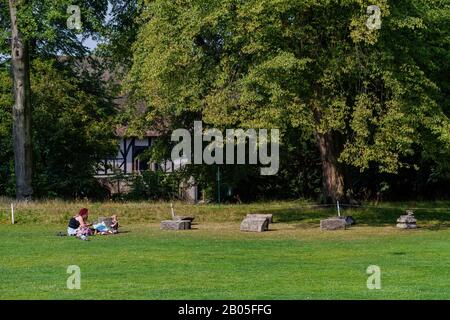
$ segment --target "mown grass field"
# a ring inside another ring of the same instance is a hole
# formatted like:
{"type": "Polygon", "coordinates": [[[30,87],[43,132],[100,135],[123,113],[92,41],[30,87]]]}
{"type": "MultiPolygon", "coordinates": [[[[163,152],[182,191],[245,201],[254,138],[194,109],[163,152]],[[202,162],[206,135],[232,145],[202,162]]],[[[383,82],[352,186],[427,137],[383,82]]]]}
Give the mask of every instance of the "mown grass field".
{"type": "Polygon", "coordinates": [[[0,299],[450,299],[450,202],[406,203],[389,203],[368,208],[358,208],[344,211],[356,218],[357,225],[345,231],[323,232],[319,229],[319,219],[335,214],[334,208],[305,208],[310,204],[300,201],[259,203],[244,205],[197,205],[175,204],[176,213],[196,215],[196,223],[191,231],[159,231],[159,221],[169,218],[169,205],[165,203],[91,203],[54,201],[16,205],[16,224],[11,226],[7,201],[3,199],[0,203],[0,299]],[[82,206],[90,208],[90,219],[117,213],[123,225],[121,234],[113,236],[96,236],[87,241],[55,236],[55,232],[65,230],[68,218],[82,206]],[[248,212],[272,212],[276,223],[271,225],[271,231],[259,234],[239,232],[239,222],[248,212]],[[408,207],[421,208],[415,210],[421,228],[411,231],[395,229],[395,220],[408,207]],[[368,290],[366,284],[368,276],[365,271],[369,265],[378,265],[381,269],[381,290],[368,290]],[[78,265],[81,270],[81,290],[69,290],[66,286],[68,265],[78,265]]]}

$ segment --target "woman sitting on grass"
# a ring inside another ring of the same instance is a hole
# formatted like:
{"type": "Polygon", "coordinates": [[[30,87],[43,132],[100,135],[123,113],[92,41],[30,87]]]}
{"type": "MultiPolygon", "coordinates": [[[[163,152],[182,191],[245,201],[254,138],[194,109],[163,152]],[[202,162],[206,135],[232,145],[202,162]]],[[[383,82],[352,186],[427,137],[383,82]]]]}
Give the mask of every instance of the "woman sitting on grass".
{"type": "Polygon", "coordinates": [[[92,225],[87,222],[88,216],[88,209],[84,208],[82,208],[77,215],[71,218],[69,222],[67,232],[69,236],[74,236],[72,235],[80,236],[85,235],[85,236],[93,234],[92,233],[92,231],[88,227],[92,225]]]}

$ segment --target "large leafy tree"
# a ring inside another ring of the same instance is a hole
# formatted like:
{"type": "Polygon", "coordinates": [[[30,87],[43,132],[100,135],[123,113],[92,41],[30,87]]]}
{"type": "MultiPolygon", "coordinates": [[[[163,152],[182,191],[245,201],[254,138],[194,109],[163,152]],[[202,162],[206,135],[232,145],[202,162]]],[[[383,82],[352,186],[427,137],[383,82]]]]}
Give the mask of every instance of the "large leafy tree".
{"type": "Polygon", "coordinates": [[[30,62],[38,56],[60,55],[64,54],[81,56],[87,51],[82,44],[82,38],[92,34],[99,30],[106,15],[108,0],[73,1],[65,0],[51,0],[47,1],[31,0],[0,0],[0,14],[2,42],[0,46],[0,54],[9,56],[12,68],[14,100],[13,113],[13,143],[15,159],[16,195],[17,199],[30,199],[33,193],[32,184],[33,154],[31,121],[32,115],[30,73],[30,62]],[[69,5],[78,5],[82,19],[82,27],[80,31],[75,28],[69,28],[67,21],[73,12],[68,11],[69,5]]]}
{"type": "Polygon", "coordinates": [[[233,0],[215,1],[186,0],[174,1],[144,1],[143,11],[140,17],[142,24],[134,46],[134,64],[129,76],[129,90],[149,105],[147,119],[150,123],[163,117],[174,126],[187,126],[195,118],[218,127],[290,128],[298,127],[314,136],[321,157],[325,198],[338,201],[346,197],[346,165],[365,170],[373,167],[379,172],[395,173],[407,164],[403,158],[417,152],[448,169],[450,154],[450,130],[448,98],[450,1],[444,0],[375,1],[381,10],[381,29],[369,28],[366,23],[368,19],[367,7],[374,2],[359,0],[329,1],[263,0],[237,1],[233,0]]]}

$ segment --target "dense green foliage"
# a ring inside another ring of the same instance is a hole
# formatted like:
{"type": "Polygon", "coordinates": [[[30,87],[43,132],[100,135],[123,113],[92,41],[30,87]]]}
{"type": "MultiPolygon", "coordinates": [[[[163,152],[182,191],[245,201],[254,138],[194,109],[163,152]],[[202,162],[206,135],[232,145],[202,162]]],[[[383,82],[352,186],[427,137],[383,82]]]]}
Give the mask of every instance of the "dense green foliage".
{"type": "Polygon", "coordinates": [[[14,170],[11,138],[12,134],[12,121],[11,108],[13,104],[12,97],[10,90],[11,90],[12,82],[9,76],[9,73],[3,68],[0,72],[0,146],[0,194],[14,195],[14,188],[12,187],[14,184],[11,174],[14,170]]]}
{"type": "MultiPolygon", "coordinates": [[[[409,174],[405,188],[410,184],[448,181],[450,163],[449,78],[449,1],[378,1],[382,14],[382,28],[371,30],[366,26],[368,1],[339,1],[200,1],[148,1],[140,17],[142,25],[134,45],[134,64],[129,75],[128,90],[136,97],[145,100],[150,109],[145,120],[150,124],[157,123],[164,117],[172,128],[191,128],[194,119],[201,119],[208,125],[220,128],[280,128],[287,137],[296,127],[297,139],[285,138],[285,150],[291,150],[319,135],[329,135],[336,150],[336,158],[344,168],[342,175],[346,175],[346,193],[356,194],[368,186],[375,195],[394,174],[409,174]],[[374,176],[382,177],[376,186],[358,185],[351,182],[374,176]],[[424,176],[419,183],[414,170],[423,170],[424,176]]],[[[284,152],[280,161],[287,160],[286,167],[294,163],[288,153],[284,152]]],[[[291,182],[295,179],[291,174],[286,181],[291,182]]]]}
{"type": "Polygon", "coordinates": [[[176,178],[176,174],[167,174],[161,171],[155,171],[147,170],[135,175],[129,179],[131,183],[131,191],[123,198],[128,199],[133,199],[137,200],[139,199],[160,200],[164,199],[167,200],[177,198],[180,180],[176,178]]]}
{"type": "MultiPolygon", "coordinates": [[[[32,70],[33,134],[34,147],[35,175],[34,183],[37,197],[51,197],[55,196],[68,197],[103,196],[97,180],[93,177],[98,160],[116,152],[116,141],[113,135],[111,119],[114,114],[114,106],[106,97],[99,94],[98,89],[93,93],[95,79],[85,79],[78,77],[70,67],[70,63],[62,63],[49,60],[45,61],[37,59],[33,62],[32,70]]],[[[14,195],[14,182],[11,176],[11,132],[10,128],[11,122],[9,111],[11,107],[10,88],[6,90],[9,80],[6,71],[2,71],[5,91],[0,94],[0,113],[5,116],[1,118],[0,127],[4,131],[2,135],[2,143],[4,147],[0,152],[0,158],[5,165],[1,167],[4,184],[0,186],[0,192],[10,195],[14,195]]],[[[97,86],[102,84],[97,80],[97,86]]]]}
{"type": "MultiPolygon", "coordinates": [[[[29,71],[31,80],[33,165],[34,169],[33,185],[36,197],[92,197],[105,196],[105,192],[94,177],[95,168],[99,160],[116,152],[116,143],[113,133],[112,119],[115,113],[115,108],[109,88],[102,78],[104,69],[97,60],[85,58],[89,53],[83,45],[83,39],[97,34],[101,31],[107,8],[108,2],[103,0],[79,1],[57,0],[53,1],[18,1],[18,22],[23,38],[29,45],[31,66],[29,71]],[[79,5],[81,16],[81,30],[69,28],[67,21],[71,13],[68,10],[69,5],[79,5]]],[[[0,44],[0,131],[0,143],[2,147],[0,151],[0,194],[13,196],[15,192],[12,142],[12,75],[10,71],[10,25],[8,7],[8,1],[1,0],[0,15],[2,40],[0,44]]]]}
{"type": "MultiPolygon", "coordinates": [[[[227,0],[121,0],[112,2],[107,18],[107,0],[72,1],[54,0],[49,1],[32,1],[20,6],[20,23],[31,46],[35,164],[35,185],[37,196],[95,196],[98,189],[92,175],[96,160],[113,152],[111,134],[116,123],[128,126],[128,134],[139,136],[146,129],[161,129],[164,134],[151,151],[151,159],[158,162],[169,158],[172,145],[169,134],[173,128],[192,128],[193,120],[203,120],[204,127],[229,128],[277,128],[281,129],[280,170],[275,177],[262,177],[255,166],[190,166],[180,172],[185,178],[194,177],[208,200],[218,200],[217,169],[221,172],[221,199],[227,201],[278,198],[320,197],[327,167],[335,169],[336,178],[342,178],[343,184],[335,188],[349,199],[375,198],[380,199],[445,197],[449,195],[450,173],[450,0],[381,0],[376,3],[381,8],[381,28],[371,30],[366,26],[368,1],[358,0],[333,1],[257,0],[243,1],[227,0]],[[95,54],[103,56],[99,63],[91,62],[91,73],[75,74],[73,60],[66,65],[54,61],[55,54],[81,58],[88,54],[81,41],[88,36],[104,39],[95,54]],[[67,5],[81,6],[82,30],[68,30],[67,25],[67,5]],[[117,79],[127,78],[123,86],[114,80],[104,84],[100,79],[105,68],[110,68],[117,79]],[[126,104],[114,115],[113,96],[127,96],[126,104]],[[321,148],[320,137],[326,137],[333,147],[321,148]]],[[[2,69],[0,77],[0,194],[14,195],[11,141],[11,84],[8,61],[9,41],[1,41],[2,69]]],[[[166,198],[172,195],[157,174],[147,172],[133,179],[133,198],[166,198]]],[[[7,1],[0,0],[0,36],[7,40],[9,36],[7,1]]],[[[329,201],[325,193],[322,201],[329,201]]]]}
{"type": "Polygon", "coordinates": [[[99,160],[116,153],[117,144],[112,129],[113,125],[111,120],[114,113],[114,105],[108,98],[91,91],[101,84],[97,79],[84,79],[85,83],[77,78],[70,70],[57,69],[50,63],[35,61],[32,83],[34,112],[33,121],[35,128],[34,140],[36,173],[35,188],[38,196],[64,196],[71,197],[102,196],[102,191],[97,181],[93,176],[99,160]]]}
{"type": "MultiPolygon", "coordinates": [[[[19,17],[18,21],[20,29],[25,39],[29,41],[31,53],[33,57],[37,55],[46,56],[52,56],[56,54],[63,55],[70,55],[83,56],[88,51],[83,45],[81,40],[90,36],[97,36],[98,32],[101,31],[103,23],[106,17],[108,0],[48,0],[44,1],[38,0],[18,0],[19,17]],[[69,5],[75,5],[79,6],[81,15],[81,30],[68,28],[67,20],[71,15],[68,11],[69,5]]],[[[0,0],[0,34],[2,39],[10,39],[10,26],[8,6],[8,0],[0,0]]],[[[9,40],[0,42],[0,54],[10,54],[9,40]]]]}

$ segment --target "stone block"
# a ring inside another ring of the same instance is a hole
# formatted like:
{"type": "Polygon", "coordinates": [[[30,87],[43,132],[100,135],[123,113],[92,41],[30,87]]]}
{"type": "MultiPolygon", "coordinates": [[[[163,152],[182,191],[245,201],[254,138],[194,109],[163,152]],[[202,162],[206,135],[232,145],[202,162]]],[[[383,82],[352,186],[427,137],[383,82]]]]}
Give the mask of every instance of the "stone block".
{"type": "Polygon", "coordinates": [[[166,221],[161,221],[160,228],[163,230],[187,230],[191,229],[191,221],[185,220],[164,220],[166,221]]]}
{"type": "Polygon", "coordinates": [[[268,229],[269,223],[269,219],[267,218],[245,218],[242,222],[240,226],[240,230],[243,231],[256,232],[260,232],[267,231],[268,229]]]}
{"type": "Polygon", "coordinates": [[[398,223],[415,224],[417,223],[417,221],[414,216],[410,215],[401,215],[397,220],[398,223]]]}
{"type": "Polygon", "coordinates": [[[330,219],[341,219],[345,221],[346,225],[346,226],[350,226],[355,224],[355,221],[352,216],[336,216],[334,217],[330,217],[330,219]]]}
{"type": "Polygon", "coordinates": [[[402,223],[397,223],[396,226],[397,228],[404,229],[416,229],[417,227],[417,225],[416,224],[402,223]]]}
{"type": "Polygon", "coordinates": [[[339,218],[328,218],[330,219],[325,219],[320,221],[320,226],[321,230],[345,230],[347,225],[345,219],[339,218]]]}

